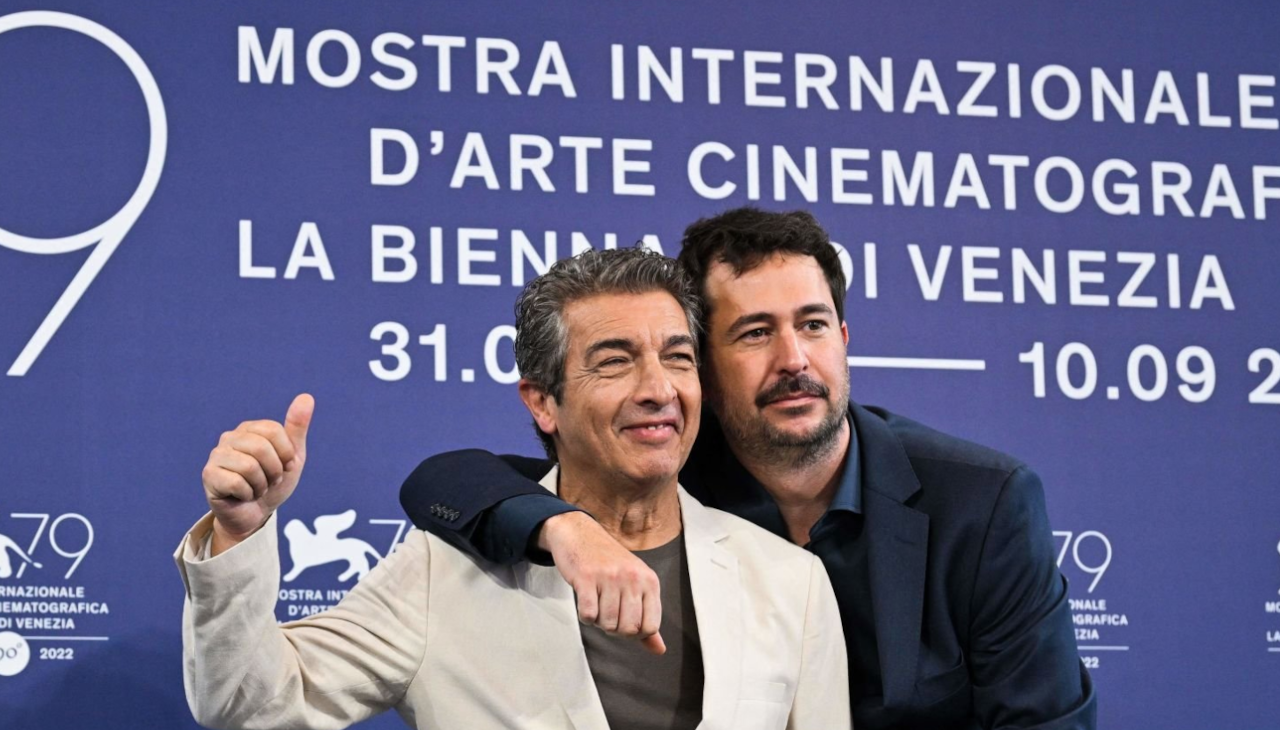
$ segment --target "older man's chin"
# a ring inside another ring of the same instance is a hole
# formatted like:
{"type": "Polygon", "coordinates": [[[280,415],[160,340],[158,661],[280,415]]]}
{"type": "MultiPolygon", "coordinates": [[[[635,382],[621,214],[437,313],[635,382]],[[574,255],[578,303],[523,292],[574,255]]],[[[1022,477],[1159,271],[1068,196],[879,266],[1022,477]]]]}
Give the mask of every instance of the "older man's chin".
{"type": "Polygon", "coordinates": [[[660,485],[677,480],[680,468],[683,466],[684,458],[674,454],[650,455],[646,458],[641,458],[632,463],[625,470],[631,481],[638,483],[647,483],[655,485],[660,485]]]}

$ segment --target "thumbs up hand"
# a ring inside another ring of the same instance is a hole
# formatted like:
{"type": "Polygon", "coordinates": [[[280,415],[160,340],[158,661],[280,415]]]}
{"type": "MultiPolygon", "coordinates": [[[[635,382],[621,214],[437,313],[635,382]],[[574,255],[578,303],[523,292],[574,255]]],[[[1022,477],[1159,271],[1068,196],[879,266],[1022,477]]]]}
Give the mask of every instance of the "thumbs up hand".
{"type": "Polygon", "coordinates": [[[315,405],[312,396],[303,393],[294,399],[287,412],[284,423],[268,420],[247,421],[222,435],[218,444],[212,451],[201,475],[206,497],[214,516],[212,555],[217,554],[246,539],[265,523],[273,512],[288,498],[296,487],[306,459],[306,437],[315,405]]]}

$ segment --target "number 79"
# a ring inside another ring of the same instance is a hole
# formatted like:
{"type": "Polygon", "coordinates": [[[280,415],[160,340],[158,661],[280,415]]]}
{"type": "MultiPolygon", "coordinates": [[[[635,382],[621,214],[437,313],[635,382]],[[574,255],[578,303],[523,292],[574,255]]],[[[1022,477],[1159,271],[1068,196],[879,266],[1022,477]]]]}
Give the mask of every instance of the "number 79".
{"type": "Polygon", "coordinates": [[[1083,572],[1095,576],[1086,591],[1091,594],[1106,571],[1112,559],[1113,551],[1108,538],[1102,533],[1090,530],[1076,534],[1071,531],[1053,531],[1054,538],[1062,538],[1063,542],[1057,558],[1057,566],[1061,568],[1069,549],[1072,555],[1074,564],[1083,572]],[[1087,564],[1081,559],[1080,550],[1080,544],[1090,537],[1101,542],[1105,550],[1105,557],[1100,564],[1094,565],[1087,564]]]}
{"type": "MultiPolygon", "coordinates": [[[[30,519],[39,520],[39,524],[27,550],[28,556],[33,555],[44,533],[46,526],[49,526],[48,540],[53,551],[64,558],[74,559],[63,579],[70,578],[89,551],[94,541],[94,530],[89,520],[80,514],[68,513],[59,516],[49,525],[50,513],[10,513],[12,519],[30,519]],[[77,521],[84,525],[86,536],[83,546],[77,550],[67,551],[62,548],[56,538],[59,526],[68,520],[77,521]]],[[[21,578],[28,564],[24,561],[19,568],[16,577],[21,578]]]]}

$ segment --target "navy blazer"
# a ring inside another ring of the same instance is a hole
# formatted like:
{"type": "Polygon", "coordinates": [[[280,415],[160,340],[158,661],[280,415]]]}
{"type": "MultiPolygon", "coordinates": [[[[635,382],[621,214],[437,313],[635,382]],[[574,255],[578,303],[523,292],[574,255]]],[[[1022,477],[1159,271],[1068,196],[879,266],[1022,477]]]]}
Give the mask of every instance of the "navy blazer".
{"type": "MultiPolygon", "coordinates": [[[[859,730],[918,728],[932,730],[980,728],[1039,728],[1045,730],[1086,730],[1096,727],[1096,697],[1076,647],[1065,581],[1058,571],[1039,478],[1027,466],[1009,456],[942,433],[884,410],[850,403],[850,416],[857,433],[870,586],[882,686],[879,691],[851,687],[854,723],[859,730]]],[[[522,558],[530,535],[493,523],[489,510],[503,499],[524,494],[547,494],[529,477],[545,472],[548,462],[470,450],[430,457],[404,482],[401,503],[414,523],[471,553],[504,562],[522,558]]],[[[712,417],[705,413],[703,431],[681,477],[687,489],[707,505],[732,509],[732,486],[715,477],[727,448],[712,417]]]]}

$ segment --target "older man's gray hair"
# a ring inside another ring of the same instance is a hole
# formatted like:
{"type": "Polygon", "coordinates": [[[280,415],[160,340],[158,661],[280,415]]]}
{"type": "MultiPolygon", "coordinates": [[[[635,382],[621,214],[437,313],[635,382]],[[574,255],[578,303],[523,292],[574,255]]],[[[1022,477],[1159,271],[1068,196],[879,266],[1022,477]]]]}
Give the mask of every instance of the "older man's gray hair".
{"type": "MultiPolygon", "coordinates": [[[[700,307],[693,283],[676,260],[638,246],[632,248],[587,251],[575,257],[557,262],[546,273],[530,282],[518,298],[515,306],[516,322],[515,357],[521,376],[559,401],[563,398],[566,359],[568,350],[568,331],[562,313],[569,303],[593,296],[609,294],[640,294],[656,291],[668,292],[682,308],[696,344],[699,335],[700,307]]],[[[540,430],[535,428],[550,458],[557,459],[552,437],[540,430]]]]}

